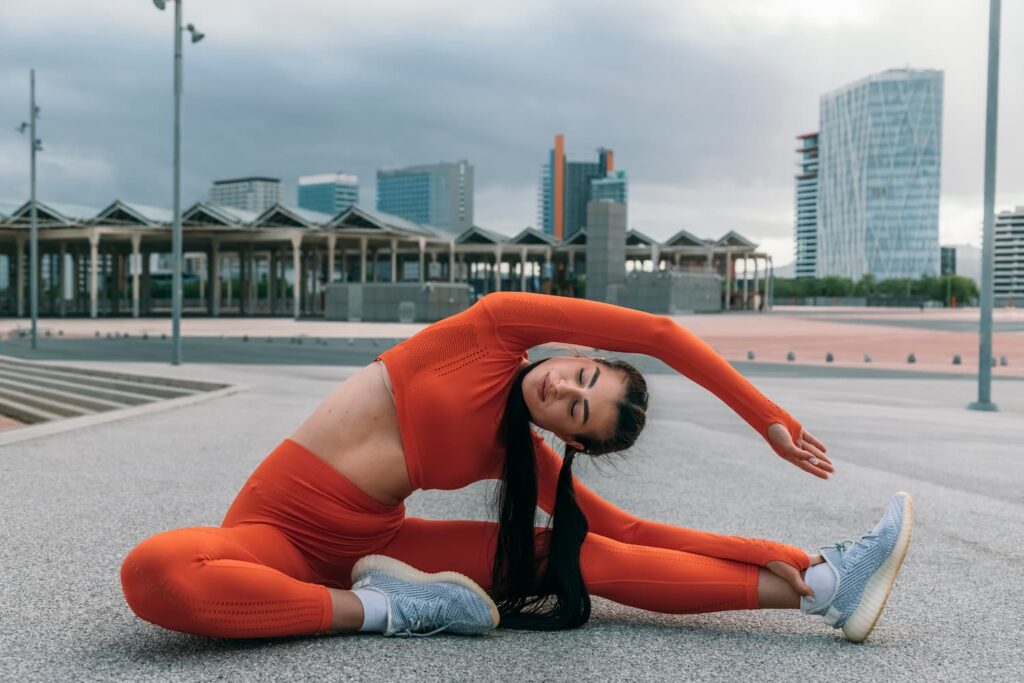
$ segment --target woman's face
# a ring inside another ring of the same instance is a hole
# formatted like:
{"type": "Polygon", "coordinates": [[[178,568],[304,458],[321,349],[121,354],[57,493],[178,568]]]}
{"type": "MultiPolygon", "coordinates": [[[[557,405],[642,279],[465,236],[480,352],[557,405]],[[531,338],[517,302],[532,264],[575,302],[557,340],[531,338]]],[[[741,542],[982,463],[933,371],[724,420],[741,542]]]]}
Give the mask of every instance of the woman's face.
{"type": "Polygon", "coordinates": [[[618,419],[618,405],[625,395],[626,375],[619,370],[602,365],[590,359],[573,357],[555,357],[538,364],[525,377],[522,384],[523,395],[533,423],[541,428],[552,432],[565,442],[579,449],[583,447],[576,438],[583,435],[596,442],[613,436],[618,419]]]}

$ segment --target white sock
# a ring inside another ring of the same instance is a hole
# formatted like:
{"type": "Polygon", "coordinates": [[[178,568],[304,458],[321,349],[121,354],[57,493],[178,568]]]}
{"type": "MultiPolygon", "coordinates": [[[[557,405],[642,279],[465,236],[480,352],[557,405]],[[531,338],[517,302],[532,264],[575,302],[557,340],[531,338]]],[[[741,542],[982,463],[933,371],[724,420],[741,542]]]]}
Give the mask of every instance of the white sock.
{"type": "Polygon", "coordinates": [[[813,611],[816,613],[829,604],[836,590],[836,575],[834,570],[826,561],[808,568],[803,578],[814,593],[813,599],[801,595],[800,608],[805,613],[813,611]]]}
{"type": "Polygon", "coordinates": [[[362,603],[364,614],[364,620],[359,632],[374,632],[383,633],[387,627],[388,613],[388,602],[384,594],[374,589],[356,589],[351,591],[362,603]]]}

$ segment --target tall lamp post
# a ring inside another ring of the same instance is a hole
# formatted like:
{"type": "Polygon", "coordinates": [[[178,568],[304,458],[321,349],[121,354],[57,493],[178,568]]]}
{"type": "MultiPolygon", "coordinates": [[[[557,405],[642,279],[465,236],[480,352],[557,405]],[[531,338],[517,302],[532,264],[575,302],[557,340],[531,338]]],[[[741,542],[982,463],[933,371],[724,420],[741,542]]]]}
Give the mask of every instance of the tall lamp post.
{"type": "Polygon", "coordinates": [[[992,310],[994,294],[993,273],[993,232],[998,106],[999,55],[1000,33],[1000,0],[990,0],[986,126],[984,174],[984,201],[981,297],[979,355],[978,400],[969,404],[968,409],[986,411],[995,411],[999,408],[991,401],[992,325],[992,310]]]}
{"type": "MultiPolygon", "coordinates": [[[[180,148],[182,73],[182,31],[188,30],[193,44],[202,40],[205,34],[198,31],[192,23],[188,24],[186,28],[182,29],[182,0],[172,0],[175,5],[174,44],[174,117],[173,150],[173,191],[172,212],[173,216],[172,241],[172,365],[179,365],[182,361],[180,326],[182,311],[182,235],[180,197],[180,148]]],[[[160,10],[165,10],[167,0],[153,0],[153,4],[160,10]]]]}
{"type": "Polygon", "coordinates": [[[38,230],[36,200],[36,153],[42,150],[41,140],[36,137],[36,122],[40,111],[35,102],[35,84],[34,69],[30,69],[30,113],[29,122],[22,122],[19,128],[20,133],[29,132],[30,148],[30,240],[29,263],[30,289],[31,346],[34,351],[37,347],[37,335],[38,301],[39,297],[38,286],[39,271],[38,264],[38,230]]]}

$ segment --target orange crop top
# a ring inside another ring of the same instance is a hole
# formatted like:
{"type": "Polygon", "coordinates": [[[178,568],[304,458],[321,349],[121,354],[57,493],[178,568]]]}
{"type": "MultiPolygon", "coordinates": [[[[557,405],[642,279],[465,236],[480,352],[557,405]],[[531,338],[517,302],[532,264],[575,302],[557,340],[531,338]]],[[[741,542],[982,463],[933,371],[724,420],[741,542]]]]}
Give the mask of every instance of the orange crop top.
{"type": "MultiPolygon", "coordinates": [[[[415,489],[456,489],[483,479],[500,479],[504,458],[500,427],[509,386],[531,347],[550,342],[572,343],[610,351],[644,353],[659,359],[718,396],[765,438],[770,423],[782,422],[796,441],[802,429],[797,421],[763,395],[702,340],[668,318],[593,301],[536,294],[508,292],[488,294],[470,308],[429,327],[380,355],[390,376],[410,480],[415,489]]],[[[537,435],[538,473],[550,471],[543,458],[557,457],[537,435]]],[[[542,493],[548,483],[540,481],[542,493]]]]}

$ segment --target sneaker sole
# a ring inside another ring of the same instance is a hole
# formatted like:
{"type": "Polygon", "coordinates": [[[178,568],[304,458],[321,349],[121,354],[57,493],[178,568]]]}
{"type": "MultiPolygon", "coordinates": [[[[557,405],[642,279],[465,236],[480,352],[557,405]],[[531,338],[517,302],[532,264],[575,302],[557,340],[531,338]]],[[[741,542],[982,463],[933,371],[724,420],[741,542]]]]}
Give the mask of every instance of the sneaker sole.
{"type": "Polygon", "coordinates": [[[497,607],[489,595],[474,581],[461,573],[450,571],[431,573],[423,572],[399,560],[382,555],[370,555],[362,558],[355,563],[352,570],[352,583],[356,583],[357,577],[370,571],[380,571],[399,579],[415,583],[447,583],[457,585],[471,591],[487,604],[490,609],[492,628],[497,628],[500,622],[500,615],[497,607]]]}
{"type": "Polygon", "coordinates": [[[863,642],[873,630],[883,610],[905,557],[910,544],[914,519],[912,499],[908,493],[898,492],[905,502],[903,522],[899,536],[891,553],[879,569],[869,578],[857,607],[843,625],[842,630],[846,638],[853,642],[863,642]]]}

